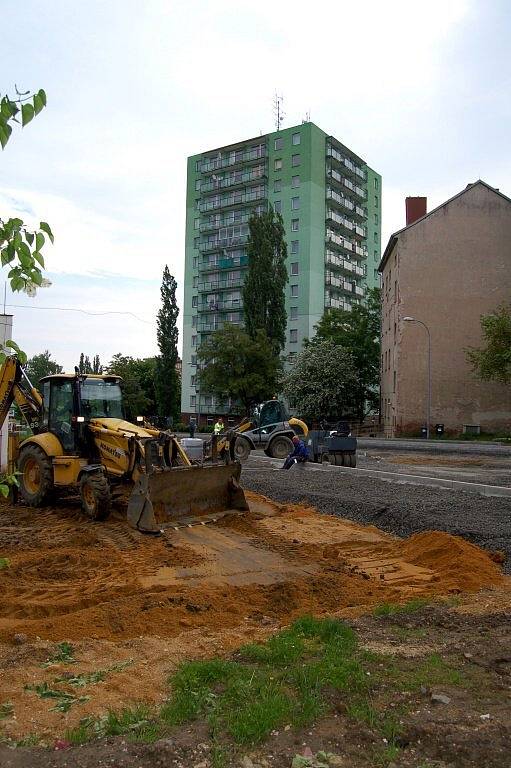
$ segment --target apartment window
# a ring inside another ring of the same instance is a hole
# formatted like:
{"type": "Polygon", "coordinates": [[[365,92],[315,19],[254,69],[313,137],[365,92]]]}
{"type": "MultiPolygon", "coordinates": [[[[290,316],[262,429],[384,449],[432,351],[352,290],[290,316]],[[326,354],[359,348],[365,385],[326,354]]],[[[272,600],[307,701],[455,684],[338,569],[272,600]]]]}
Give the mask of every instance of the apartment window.
{"type": "Polygon", "coordinates": [[[293,241],[291,241],[291,253],[294,254],[298,254],[299,252],[299,241],[295,240],[293,241]]]}
{"type": "Polygon", "coordinates": [[[282,210],[282,205],[281,201],[274,201],[274,211],[277,213],[281,214],[282,210]]]}
{"type": "Polygon", "coordinates": [[[196,375],[192,375],[190,380],[190,384],[193,388],[195,386],[196,382],[196,375]]]}
{"type": "Polygon", "coordinates": [[[292,219],[291,222],[291,230],[297,232],[295,231],[299,231],[299,219],[292,219]]]}
{"type": "Polygon", "coordinates": [[[379,224],[378,215],[376,212],[374,215],[374,221],[375,225],[378,225],[379,224]]]}
{"type": "Polygon", "coordinates": [[[191,340],[192,347],[196,347],[197,343],[197,337],[196,335],[192,335],[191,340]]]}
{"type": "Polygon", "coordinates": [[[295,175],[297,176],[292,176],[292,182],[291,184],[292,188],[296,188],[300,186],[300,176],[295,175]]]}
{"type": "Polygon", "coordinates": [[[196,296],[192,296],[192,307],[197,307],[198,301],[198,297],[196,296]]]}
{"type": "Polygon", "coordinates": [[[191,357],[191,365],[195,366],[197,363],[197,356],[196,354],[192,354],[191,357]]]}
{"type": "Polygon", "coordinates": [[[298,262],[294,262],[290,264],[291,274],[292,275],[298,275],[299,273],[299,264],[298,262]]]}
{"type": "Polygon", "coordinates": [[[378,255],[378,251],[376,250],[374,250],[374,260],[375,262],[379,260],[378,255]]]}
{"type": "Polygon", "coordinates": [[[290,320],[297,320],[298,318],[298,307],[290,307],[290,320]]]}
{"type": "Polygon", "coordinates": [[[278,158],[274,160],[274,170],[277,171],[278,171],[282,169],[282,159],[278,158]]]}
{"type": "Polygon", "coordinates": [[[284,142],[283,137],[279,137],[275,139],[274,143],[274,147],[276,151],[280,150],[283,148],[284,142]]]}
{"type": "Polygon", "coordinates": [[[198,257],[196,256],[194,257],[193,258],[193,269],[196,269],[198,266],[198,257]]]}
{"type": "Polygon", "coordinates": [[[200,220],[199,218],[195,218],[194,221],[194,229],[198,230],[200,225],[200,220]]]}
{"type": "Polygon", "coordinates": [[[292,343],[296,343],[298,340],[298,333],[297,329],[291,329],[290,332],[290,342],[292,343]]]}
{"type": "Polygon", "coordinates": [[[288,360],[291,365],[294,365],[296,361],[297,352],[290,352],[288,356],[288,360]]]}
{"type": "Polygon", "coordinates": [[[379,275],[378,270],[375,269],[374,272],[374,279],[377,280],[378,280],[379,275]]]}
{"type": "Polygon", "coordinates": [[[277,193],[281,191],[282,183],[281,179],[276,179],[274,182],[274,192],[277,193]]]}
{"type": "Polygon", "coordinates": [[[292,285],[291,286],[291,296],[294,297],[298,297],[298,285],[296,284],[292,285]]]}
{"type": "Polygon", "coordinates": [[[375,207],[378,207],[378,197],[376,194],[374,197],[374,203],[375,207]]]}
{"type": "Polygon", "coordinates": [[[196,191],[200,191],[201,183],[201,179],[199,178],[200,179],[196,179],[195,185],[195,189],[196,191]]]}
{"type": "Polygon", "coordinates": [[[190,398],[190,406],[193,408],[197,407],[196,406],[196,395],[191,395],[190,398]]]}
{"type": "Polygon", "coordinates": [[[377,178],[374,178],[374,189],[377,190],[379,189],[379,185],[378,180],[377,178]]]}
{"type": "Polygon", "coordinates": [[[296,133],[292,134],[292,144],[295,146],[300,145],[300,142],[301,138],[300,133],[296,133]]]}
{"type": "Polygon", "coordinates": [[[300,198],[298,197],[295,197],[291,198],[291,209],[294,210],[298,210],[300,207],[300,198]]]}
{"type": "Polygon", "coordinates": [[[293,154],[292,157],[292,166],[295,167],[300,165],[300,155],[298,154],[293,154]]]}
{"type": "Polygon", "coordinates": [[[377,242],[378,242],[378,233],[376,230],[374,233],[374,241],[377,242]]]}
{"type": "Polygon", "coordinates": [[[211,395],[206,395],[204,399],[204,403],[206,407],[210,407],[212,406],[213,400],[211,395]]]}
{"type": "Polygon", "coordinates": [[[195,165],[196,171],[196,172],[200,172],[201,170],[201,160],[197,160],[195,165]]]}
{"type": "Polygon", "coordinates": [[[196,288],[198,283],[198,278],[199,277],[195,276],[193,278],[193,287],[196,288]]]}
{"type": "Polygon", "coordinates": [[[197,327],[197,315],[194,315],[192,318],[192,327],[195,328],[197,327]]]}

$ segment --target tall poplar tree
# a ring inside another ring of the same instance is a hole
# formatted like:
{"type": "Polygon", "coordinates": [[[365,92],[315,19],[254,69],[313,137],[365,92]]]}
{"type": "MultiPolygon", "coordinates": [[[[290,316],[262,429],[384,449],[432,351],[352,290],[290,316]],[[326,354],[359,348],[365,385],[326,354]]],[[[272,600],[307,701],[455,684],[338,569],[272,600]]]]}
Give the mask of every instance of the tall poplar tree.
{"type": "Polygon", "coordinates": [[[157,340],[160,354],[156,359],[156,397],[159,417],[172,417],[175,423],[179,418],[180,410],[181,382],[176,366],[178,359],[178,335],[177,320],[179,312],[176,299],[177,282],[171,274],[167,266],[165,266],[161,288],[161,307],[157,316],[157,340]]]}
{"type": "Polygon", "coordinates": [[[255,340],[258,331],[264,330],[277,355],[285,345],[286,320],[285,301],[285,286],[288,280],[286,264],[287,248],[282,217],[270,207],[269,212],[251,216],[249,223],[249,236],[247,247],[249,262],[247,274],[242,291],[245,327],[250,337],[255,340]]]}

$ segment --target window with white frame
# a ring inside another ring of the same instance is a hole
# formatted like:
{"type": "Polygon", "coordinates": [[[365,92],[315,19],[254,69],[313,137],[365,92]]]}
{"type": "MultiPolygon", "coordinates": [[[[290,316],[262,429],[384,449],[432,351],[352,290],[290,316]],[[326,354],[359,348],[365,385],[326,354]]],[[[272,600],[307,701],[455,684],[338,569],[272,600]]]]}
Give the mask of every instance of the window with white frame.
{"type": "Polygon", "coordinates": [[[299,263],[297,262],[292,262],[290,265],[290,274],[293,275],[298,275],[299,273],[299,263]]]}
{"type": "Polygon", "coordinates": [[[275,139],[274,143],[274,147],[276,151],[280,150],[283,148],[284,142],[283,137],[279,137],[275,139]]]}
{"type": "Polygon", "coordinates": [[[295,167],[300,165],[300,156],[299,154],[295,154],[293,155],[292,156],[292,166],[295,167]]]}
{"type": "Polygon", "coordinates": [[[300,207],[300,198],[298,197],[292,197],[291,200],[291,209],[294,210],[298,210],[300,207]]]}
{"type": "Polygon", "coordinates": [[[281,179],[276,179],[274,182],[274,192],[280,192],[282,187],[282,183],[281,179]]]}
{"type": "Polygon", "coordinates": [[[291,222],[291,230],[295,232],[298,231],[299,231],[299,219],[292,219],[291,222]]]}
{"type": "Polygon", "coordinates": [[[278,158],[277,157],[274,161],[274,170],[277,171],[281,170],[282,168],[282,159],[278,158]]]}
{"type": "Polygon", "coordinates": [[[292,144],[295,146],[300,145],[300,142],[301,138],[300,133],[293,133],[292,136],[292,144]]]}
{"type": "Polygon", "coordinates": [[[294,297],[298,297],[298,284],[295,284],[291,285],[291,296],[294,297]]]}
{"type": "Polygon", "coordinates": [[[298,240],[294,240],[292,241],[291,242],[291,254],[298,254],[299,252],[299,242],[298,240]]]}
{"type": "Polygon", "coordinates": [[[298,339],[298,333],[297,329],[290,329],[290,342],[293,343],[297,343],[298,339]]]}
{"type": "Polygon", "coordinates": [[[297,320],[298,316],[298,307],[290,307],[290,320],[297,320]]]}
{"type": "Polygon", "coordinates": [[[291,185],[292,188],[298,188],[300,185],[300,176],[296,175],[294,176],[292,176],[292,180],[291,185]]]}

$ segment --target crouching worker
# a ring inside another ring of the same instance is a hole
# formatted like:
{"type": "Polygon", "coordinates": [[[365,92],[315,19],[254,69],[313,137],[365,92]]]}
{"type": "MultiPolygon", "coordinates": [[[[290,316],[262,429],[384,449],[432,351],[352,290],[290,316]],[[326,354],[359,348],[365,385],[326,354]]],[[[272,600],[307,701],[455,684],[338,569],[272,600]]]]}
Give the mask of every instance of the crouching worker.
{"type": "Polygon", "coordinates": [[[308,459],[308,452],[304,442],[296,435],[292,439],[294,447],[293,452],[288,455],[282,468],[283,469],[290,469],[291,466],[296,463],[305,463],[308,459]]]}

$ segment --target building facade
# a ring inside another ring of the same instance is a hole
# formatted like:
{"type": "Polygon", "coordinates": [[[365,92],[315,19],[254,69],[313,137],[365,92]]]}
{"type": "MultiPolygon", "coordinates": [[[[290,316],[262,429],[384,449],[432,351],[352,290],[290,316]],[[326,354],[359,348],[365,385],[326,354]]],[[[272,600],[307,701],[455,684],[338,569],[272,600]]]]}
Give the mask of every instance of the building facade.
{"type": "Polygon", "coordinates": [[[387,436],[417,434],[426,422],[428,408],[428,377],[431,381],[430,410],[432,431],[436,424],[443,424],[447,433],[509,430],[511,426],[511,389],[502,384],[482,381],[476,377],[466,359],[466,348],[482,346],[481,315],[491,313],[502,303],[509,303],[511,294],[511,200],[482,181],[478,181],[432,211],[391,236],[380,265],[382,280],[382,307],[381,414],[387,436]],[[428,366],[428,336],[430,340],[431,362],[428,366]]]}
{"type": "Polygon", "coordinates": [[[246,248],[250,214],[264,212],[270,205],[283,216],[288,253],[289,282],[286,288],[287,331],[285,353],[291,361],[301,347],[304,339],[314,335],[314,329],[327,307],[349,308],[361,300],[367,287],[380,284],[377,268],[380,259],[381,177],[353,152],[309,121],[297,126],[188,157],[183,347],[182,412],[186,420],[191,414],[212,420],[216,414],[229,412],[229,403],[217,403],[211,395],[199,391],[197,384],[197,349],[209,334],[222,327],[225,322],[243,324],[242,287],[248,264],[246,248]]]}

